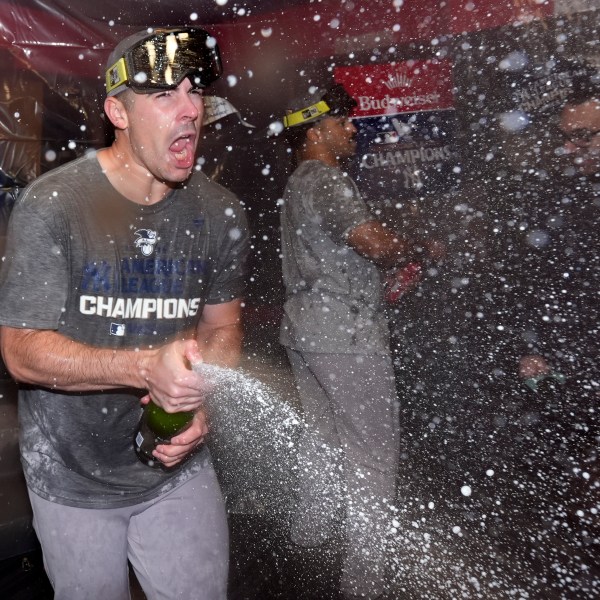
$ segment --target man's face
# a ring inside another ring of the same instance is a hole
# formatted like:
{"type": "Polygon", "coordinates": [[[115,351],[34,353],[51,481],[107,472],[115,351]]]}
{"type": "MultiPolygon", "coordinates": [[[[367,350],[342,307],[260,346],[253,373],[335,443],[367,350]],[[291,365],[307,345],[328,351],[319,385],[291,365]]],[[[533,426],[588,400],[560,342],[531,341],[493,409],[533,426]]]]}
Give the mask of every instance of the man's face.
{"type": "Polygon", "coordinates": [[[132,94],[132,99],[127,111],[129,140],[136,162],[145,168],[158,180],[169,183],[179,183],[185,181],[190,175],[195,163],[195,156],[204,109],[203,103],[202,90],[195,88],[189,80],[185,79],[176,89],[147,94],[132,94]]]}
{"type": "Polygon", "coordinates": [[[346,117],[325,117],[318,125],[322,137],[322,141],[326,143],[339,159],[345,159],[354,156],[356,152],[356,135],[357,131],[351,120],[346,117]]]}
{"type": "Polygon", "coordinates": [[[576,105],[568,105],[563,109],[560,119],[560,128],[566,138],[565,149],[572,157],[578,171],[585,175],[600,173],[600,100],[592,100],[576,105]]]}

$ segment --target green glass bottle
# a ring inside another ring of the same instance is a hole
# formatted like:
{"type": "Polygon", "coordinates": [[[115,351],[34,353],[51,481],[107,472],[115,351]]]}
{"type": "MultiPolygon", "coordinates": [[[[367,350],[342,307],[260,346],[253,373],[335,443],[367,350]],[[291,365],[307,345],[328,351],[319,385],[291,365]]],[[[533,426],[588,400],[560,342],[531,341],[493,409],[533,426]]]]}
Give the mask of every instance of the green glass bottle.
{"type": "Polygon", "coordinates": [[[155,468],[167,468],[151,454],[158,444],[169,444],[172,438],[190,426],[194,412],[184,412],[168,413],[153,402],[149,402],[145,407],[134,438],[134,447],[139,460],[148,466],[155,468]]]}

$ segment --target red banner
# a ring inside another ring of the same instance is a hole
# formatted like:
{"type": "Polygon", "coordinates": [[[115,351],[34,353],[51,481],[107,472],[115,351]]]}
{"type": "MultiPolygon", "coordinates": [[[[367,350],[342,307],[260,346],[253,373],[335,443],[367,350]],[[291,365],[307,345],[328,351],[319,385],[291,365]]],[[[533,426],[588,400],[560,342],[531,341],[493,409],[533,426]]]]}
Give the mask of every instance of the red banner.
{"type": "Polygon", "coordinates": [[[449,188],[454,180],[453,169],[457,160],[453,147],[455,120],[451,60],[410,60],[389,64],[340,67],[334,70],[335,80],[343,85],[358,103],[351,116],[357,129],[357,156],[361,158],[355,176],[365,197],[385,203],[388,194],[390,205],[396,204],[392,199],[414,193],[423,194],[434,190],[438,192],[449,188]]]}
{"type": "Polygon", "coordinates": [[[411,60],[392,64],[339,67],[335,69],[335,78],[337,82],[342,83],[349,93],[357,100],[358,105],[351,116],[360,117],[388,116],[405,113],[446,110],[454,107],[452,88],[452,66],[449,60],[411,60]]]}

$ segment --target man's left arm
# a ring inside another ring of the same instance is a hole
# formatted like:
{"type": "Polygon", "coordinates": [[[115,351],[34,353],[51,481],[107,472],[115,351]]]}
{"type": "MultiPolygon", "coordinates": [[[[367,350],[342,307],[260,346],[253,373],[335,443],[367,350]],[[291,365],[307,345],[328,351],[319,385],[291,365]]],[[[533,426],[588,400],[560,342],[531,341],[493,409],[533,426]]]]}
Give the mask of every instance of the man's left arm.
{"type": "MultiPolygon", "coordinates": [[[[242,299],[237,299],[233,301],[220,304],[205,305],[201,318],[196,331],[196,337],[203,362],[223,367],[234,368],[240,363],[243,334],[241,315],[242,299]]],[[[200,409],[196,414],[190,427],[180,434],[174,437],[169,445],[159,445],[153,453],[166,466],[173,466],[184,458],[201,443],[208,432],[208,428],[204,412],[200,409]]]]}

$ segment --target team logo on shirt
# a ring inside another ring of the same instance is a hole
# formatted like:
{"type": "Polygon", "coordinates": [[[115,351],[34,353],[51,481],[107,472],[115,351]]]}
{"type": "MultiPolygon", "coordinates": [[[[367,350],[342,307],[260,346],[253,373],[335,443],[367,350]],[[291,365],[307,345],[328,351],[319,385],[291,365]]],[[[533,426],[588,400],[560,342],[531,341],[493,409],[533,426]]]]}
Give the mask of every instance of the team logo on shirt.
{"type": "Polygon", "coordinates": [[[149,256],[153,253],[155,245],[157,241],[157,232],[153,230],[147,229],[140,229],[135,232],[137,238],[135,241],[135,247],[140,249],[141,253],[145,256],[149,256]]]}
{"type": "Polygon", "coordinates": [[[121,323],[114,323],[114,322],[110,324],[110,335],[119,336],[125,336],[125,332],[126,328],[125,324],[121,323]]]}

